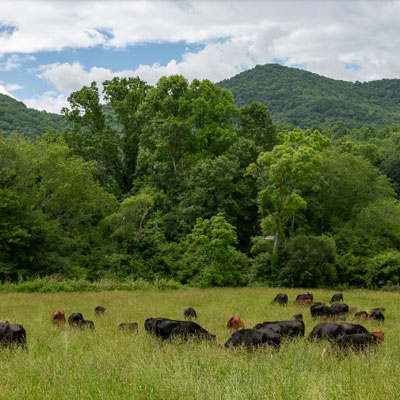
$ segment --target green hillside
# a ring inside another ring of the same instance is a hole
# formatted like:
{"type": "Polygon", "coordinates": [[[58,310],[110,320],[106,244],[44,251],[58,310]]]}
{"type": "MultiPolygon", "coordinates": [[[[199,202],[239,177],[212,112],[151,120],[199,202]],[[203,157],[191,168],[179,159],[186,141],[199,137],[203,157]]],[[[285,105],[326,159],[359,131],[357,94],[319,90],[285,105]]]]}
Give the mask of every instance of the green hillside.
{"type": "Polygon", "coordinates": [[[27,137],[33,137],[44,134],[46,132],[51,129],[62,131],[67,127],[66,123],[61,115],[49,113],[45,111],[40,111],[28,108],[22,103],[6,95],[0,94],[0,130],[6,133],[10,133],[16,131],[23,134],[27,137]]]}
{"type": "Polygon", "coordinates": [[[269,110],[273,120],[283,122],[304,128],[312,126],[333,124],[340,119],[350,128],[359,128],[366,125],[381,127],[400,122],[400,79],[386,79],[363,83],[357,82],[355,83],[331,79],[306,71],[274,64],[266,64],[241,73],[229,79],[221,81],[218,85],[228,89],[233,93],[236,105],[240,107],[255,101],[265,104],[269,110]]]}

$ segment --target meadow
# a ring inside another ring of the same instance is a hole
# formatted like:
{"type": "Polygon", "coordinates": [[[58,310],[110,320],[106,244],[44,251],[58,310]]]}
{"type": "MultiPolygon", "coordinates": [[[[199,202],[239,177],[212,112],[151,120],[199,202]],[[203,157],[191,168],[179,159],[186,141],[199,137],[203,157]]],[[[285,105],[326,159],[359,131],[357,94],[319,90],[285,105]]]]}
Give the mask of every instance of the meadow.
{"type": "MultiPolygon", "coordinates": [[[[0,320],[23,324],[27,332],[28,352],[20,349],[11,352],[7,349],[0,350],[0,399],[214,399],[306,399],[310,400],[331,399],[400,399],[400,340],[399,293],[363,291],[343,291],[346,304],[358,306],[358,311],[379,307],[386,307],[384,325],[372,320],[362,323],[369,330],[383,329],[386,341],[375,349],[362,353],[337,354],[331,351],[328,342],[312,343],[304,339],[284,342],[278,352],[267,348],[249,352],[241,349],[226,349],[222,346],[230,336],[226,328],[226,318],[231,315],[240,315],[248,328],[267,320],[291,319],[293,314],[303,312],[307,335],[318,322],[311,321],[309,309],[296,307],[293,303],[295,296],[306,291],[299,289],[242,288],[238,289],[183,289],[171,291],[127,291],[47,294],[39,293],[0,293],[0,320]],[[217,335],[217,342],[161,342],[145,333],[143,323],[146,318],[159,316],[183,320],[183,308],[193,306],[198,314],[197,322],[210,332],[217,335]],[[85,318],[94,320],[96,329],[95,333],[51,326],[50,315],[54,309],[64,309],[67,316],[73,312],[82,312],[85,318]],[[139,322],[138,334],[116,333],[119,322],[139,322]],[[289,305],[285,307],[270,304],[272,298],[281,290],[289,295],[289,305]],[[107,310],[104,316],[95,318],[94,307],[102,304],[107,310]]],[[[315,301],[329,301],[333,291],[312,290],[315,301]]]]}

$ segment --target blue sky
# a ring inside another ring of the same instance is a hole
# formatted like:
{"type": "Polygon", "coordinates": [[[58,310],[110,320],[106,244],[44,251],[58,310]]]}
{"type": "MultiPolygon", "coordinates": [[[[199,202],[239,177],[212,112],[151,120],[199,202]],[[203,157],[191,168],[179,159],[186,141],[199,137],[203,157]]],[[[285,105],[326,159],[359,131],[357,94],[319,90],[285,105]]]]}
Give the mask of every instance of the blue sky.
{"type": "Polygon", "coordinates": [[[67,105],[66,99],[70,93],[95,80],[101,86],[102,82],[115,76],[138,76],[153,85],[162,75],[181,74],[190,79],[209,79],[216,82],[258,65],[275,62],[285,65],[304,69],[336,79],[364,81],[385,78],[400,78],[400,2],[384,1],[294,1],[288,0],[272,1],[210,1],[206,0],[136,1],[119,0],[99,1],[3,0],[1,4],[0,23],[0,93],[7,94],[34,108],[57,112],[67,105]]]}

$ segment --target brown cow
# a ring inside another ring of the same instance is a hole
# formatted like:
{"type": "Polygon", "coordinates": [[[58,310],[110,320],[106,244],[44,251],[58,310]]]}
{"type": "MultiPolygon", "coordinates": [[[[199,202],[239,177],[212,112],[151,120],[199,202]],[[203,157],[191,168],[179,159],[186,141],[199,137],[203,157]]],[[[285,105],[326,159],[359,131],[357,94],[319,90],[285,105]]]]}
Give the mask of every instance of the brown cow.
{"type": "Polygon", "coordinates": [[[52,323],[55,325],[61,325],[65,324],[65,312],[61,310],[56,310],[52,313],[51,317],[52,323]]]}
{"type": "Polygon", "coordinates": [[[296,302],[297,306],[311,306],[312,304],[312,300],[310,299],[303,299],[305,300],[300,300],[296,302]]]}
{"type": "Polygon", "coordinates": [[[232,316],[228,318],[227,323],[227,329],[231,331],[236,331],[240,329],[244,329],[244,324],[243,319],[237,316],[232,316]]]}
{"type": "Polygon", "coordinates": [[[383,342],[384,340],[384,334],[381,330],[377,330],[377,331],[368,332],[371,334],[375,336],[376,337],[376,341],[379,343],[383,342]]]}

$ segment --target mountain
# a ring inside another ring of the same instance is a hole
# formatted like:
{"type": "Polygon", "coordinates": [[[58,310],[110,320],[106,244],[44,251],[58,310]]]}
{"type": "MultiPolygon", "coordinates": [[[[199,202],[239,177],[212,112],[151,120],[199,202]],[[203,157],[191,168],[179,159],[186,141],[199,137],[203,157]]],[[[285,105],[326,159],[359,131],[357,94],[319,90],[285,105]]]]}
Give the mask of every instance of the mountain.
{"type": "Polygon", "coordinates": [[[274,64],[261,65],[218,83],[220,87],[229,89],[233,94],[235,102],[238,107],[257,101],[266,105],[274,122],[279,121],[303,128],[307,128],[318,125],[325,126],[341,120],[350,128],[359,128],[366,125],[370,125],[378,128],[393,124],[400,123],[400,79],[385,79],[363,83],[359,82],[349,82],[331,79],[306,71],[274,64]]]}
{"type": "Polygon", "coordinates": [[[61,115],[49,113],[28,108],[22,103],[6,95],[0,94],[0,130],[6,133],[10,133],[16,131],[23,134],[27,137],[31,137],[31,138],[42,135],[50,129],[61,131],[67,128],[67,125],[64,119],[61,115]]]}

